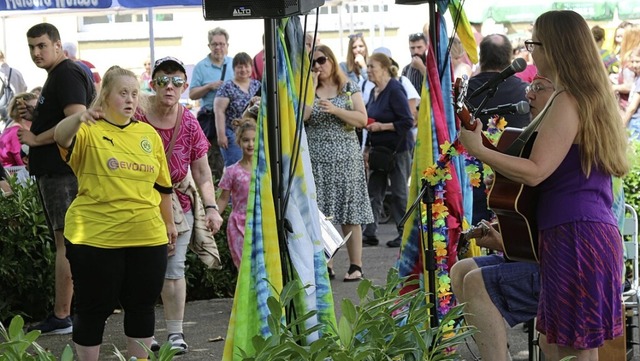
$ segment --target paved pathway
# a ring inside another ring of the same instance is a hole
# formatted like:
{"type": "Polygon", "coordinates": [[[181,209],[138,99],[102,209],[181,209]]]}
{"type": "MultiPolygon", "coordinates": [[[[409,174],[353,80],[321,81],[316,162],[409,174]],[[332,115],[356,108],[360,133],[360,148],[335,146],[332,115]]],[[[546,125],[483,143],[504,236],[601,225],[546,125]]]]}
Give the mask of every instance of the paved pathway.
{"type": "MultiPolygon", "coordinates": [[[[229,317],[232,305],[232,299],[215,299],[187,303],[186,309],[185,322],[184,328],[187,342],[191,350],[186,354],[176,358],[183,361],[194,360],[221,360],[229,317]]],[[[363,269],[365,276],[377,284],[383,284],[385,280],[388,269],[393,266],[399,250],[387,248],[384,243],[395,236],[395,227],[390,225],[381,225],[379,235],[382,245],[375,247],[365,247],[363,253],[364,265],[363,269]]],[[[332,283],[337,315],[340,311],[340,301],[344,298],[357,299],[356,291],[357,283],[343,283],[342,279],[348,268],[348,260],[345,248],[341,249],[336,256],[334,268],[337,276],[332,283]]],[[[113,353],[115,347],[122,351],[126,348],[125,339],[122,333],[122,314],[114,314],[109,319],[106,326],[103,345],[101,351],[101,360],[116,359],[113,353]]],[[[528,360],[527,334],[523,332],[522,326],[517,326],[509,331],[509,340],[511,353],[514,360],[528,360]]],[[[65,345],[72,344],[70,335],[63,336],[43,336],[37,341],[40,345],[53,351],[56,356],[60,356],[65,345]]],[[[162,307],[158,306],[156,314],[156,335],[159,340],[166,340],[166,335],[162,307]]],[[[468,346],[460,347],[461,359],[470,361],[475,359],[471,353],[478,354],[473,340],[468,340],[468,346]]],[[[640,357],[636,356],[633,360],[640,361],[640,357]]]]}

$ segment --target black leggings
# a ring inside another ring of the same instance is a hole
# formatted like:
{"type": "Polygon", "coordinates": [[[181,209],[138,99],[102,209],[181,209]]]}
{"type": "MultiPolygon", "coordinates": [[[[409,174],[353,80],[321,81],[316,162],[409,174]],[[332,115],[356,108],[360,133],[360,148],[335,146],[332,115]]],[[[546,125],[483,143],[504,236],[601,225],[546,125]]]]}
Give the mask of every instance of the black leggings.
{"type": "Polygon", "coordinates": [[[124,327],[125,335],[132,338],[145,338],[153,336],[155,323],[155,304],[162,290],[167,262],[167,246],[139,247],[107,249],[83,245],[75,245],[66,241],[66,256],[70,263],[74,286],[75,310],[73,321],[73,342],[83,346],[95,346],[101,344],[106,320],[117,306],[121,305],[124,310],[124,327]]]}

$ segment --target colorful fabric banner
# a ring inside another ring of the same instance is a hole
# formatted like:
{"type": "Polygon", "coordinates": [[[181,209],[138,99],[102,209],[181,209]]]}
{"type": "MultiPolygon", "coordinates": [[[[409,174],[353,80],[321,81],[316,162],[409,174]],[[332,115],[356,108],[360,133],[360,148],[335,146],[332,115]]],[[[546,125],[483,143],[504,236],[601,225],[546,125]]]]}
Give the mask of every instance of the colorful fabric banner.
{"type": "MultiPolygon", "coordinates": [[[[296,314],[300,316],[312,310],[319,311],[316,316],[307,321],[306,326],[310,327],[318,323],[325,326],[323,332],[330,331],[336,324],[333,300],[321,238],[321,230],[314,183],[308,151],[306,136],[302,126],[299,110],[304,103],[311,104],[314,94],[310,79],[306,82],[310,64],[304,46],[304,36],[299,18],[280,19],[276,37],[277,81],[279,104],[278,132],[281,138],[280,148],[282,156],[281,194],[274,195],[272,191],[272,161],[269,151],[268,131],[276,129],[268,123],[274,121],[266,118],[266,100],[261,103],[253,164],[253,172],[248,203],[243,253],[225,347],[223,360],[240,360],[240,349],[251,355],[254,351],[251,339],[257,335],[266,336],[270,334],[267,322],[269,311],[266,303],[269,296],[276,296],[281,291],[286,280],[299,279],[307,288],[294,304],[296,314]],[[276,222],[274,199],[281,200],[288,198],[285,208],[285,218],[290,222],[292,233],[287,232],[287,246],[283,249],[279,243],[276,222]],[[283,263],[288,270],[293,265],[292,271],[283,273],[283,263]],[[287,185],[292,184],[287,198],[287,185]]],[[[267,94],[264,84],[262,94],[267,94]]]]}

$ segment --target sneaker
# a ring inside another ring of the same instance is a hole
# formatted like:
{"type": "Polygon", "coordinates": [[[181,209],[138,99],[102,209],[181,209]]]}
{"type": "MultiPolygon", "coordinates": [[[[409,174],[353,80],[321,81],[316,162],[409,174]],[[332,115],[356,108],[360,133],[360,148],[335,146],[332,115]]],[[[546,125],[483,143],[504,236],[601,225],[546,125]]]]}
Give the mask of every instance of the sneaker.
{"type": "Polygon", "coordinates": [[[179,351],[175,354],[180,355],[186,353],[188,350],[188,346],[185,341],[184,338],[184,334],[182,333],[174,333],[168,335],[168,341],[171,345],[171,349],[173,350],[177,350],[179,351]]]}
{"type": "Polygon", "coordinates": [[[44,320],[37,324],[29,326],[27,329],[28,332],[35,330],[41,331],[41,335],[60,335],[69,334],[73,332],[72,320],[70,316],[68,316],[62,319],[57,318],[53,313],[44,320]]]}
{"type": "Polygon", "coordinates": [[[363,236],[363,246],[366,247],[374,246],[378,246],[379,242],[378,238],[374,236],[368,237],[370,236],[363,236]]]}
{"type": "Polygon", "coordinates": [[[394,239],[389,241],[386,243],[387,247],[393,248],[397,248],[401,246],[402,241],[401,236],[399,236],[394,239]]]}
{"type": "Polygon", "coordinates": [[[157,352],[159,351],[161,347],[160,345],[155,338],[156,337],[152,337],[152,341],[151,343],[150,350],[153,352],[157,352]]]}

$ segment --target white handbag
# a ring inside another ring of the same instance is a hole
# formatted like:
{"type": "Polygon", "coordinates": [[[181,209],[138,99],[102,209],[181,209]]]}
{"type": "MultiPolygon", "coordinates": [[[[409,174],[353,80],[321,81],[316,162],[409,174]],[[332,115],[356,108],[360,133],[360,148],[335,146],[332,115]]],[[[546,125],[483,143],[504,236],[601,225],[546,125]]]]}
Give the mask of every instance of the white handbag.
{"type": "Polygon", "coordinates": [[[344,245],[351,235],[351,231],[343,238],[337,230],[329,219],[319,210],[319,216],[322,234],[322,240],[325,254],[328,260],[332,258],[340,247],[344,245]]]}

